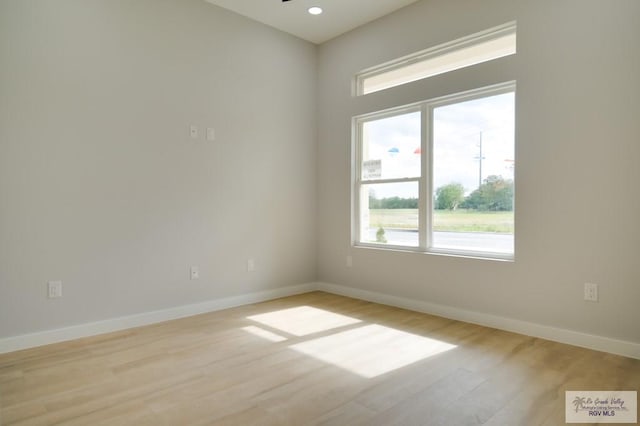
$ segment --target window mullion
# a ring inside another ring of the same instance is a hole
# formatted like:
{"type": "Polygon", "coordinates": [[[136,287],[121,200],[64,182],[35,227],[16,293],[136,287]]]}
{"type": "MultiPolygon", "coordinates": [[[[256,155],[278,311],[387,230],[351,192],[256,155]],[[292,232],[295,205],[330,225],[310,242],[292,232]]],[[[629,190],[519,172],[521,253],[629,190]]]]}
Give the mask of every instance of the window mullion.
{"type": "Polygon", "coordinates": [[[419,185],[419,245],[422,251],[427,250],[428,244],[428,228],[429,224],[428,215],[428,209],[429,207],[427,191],[428,193],[428,180],[429,170],[427,158],[428,157],[427,130],[427,112],[426,103],[421,104],[421,175],[419,185]]]}

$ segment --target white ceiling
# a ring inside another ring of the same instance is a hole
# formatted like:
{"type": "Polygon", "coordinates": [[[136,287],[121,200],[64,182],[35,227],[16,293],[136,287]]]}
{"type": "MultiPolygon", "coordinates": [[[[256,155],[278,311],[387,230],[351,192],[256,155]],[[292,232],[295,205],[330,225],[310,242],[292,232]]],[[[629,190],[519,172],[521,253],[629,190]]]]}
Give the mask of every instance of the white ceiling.
{"type": "Polygon", "coordinates": [[[205,0],[209,2],[314,43],[319,44],[355,28],[417,1],[418,0],[293,0],[284,3],[280,0],[205,0]],[[315,16],[308,14],[307,9],[312,6],[318,6],[325,10],[323,14],[315,16]]]}

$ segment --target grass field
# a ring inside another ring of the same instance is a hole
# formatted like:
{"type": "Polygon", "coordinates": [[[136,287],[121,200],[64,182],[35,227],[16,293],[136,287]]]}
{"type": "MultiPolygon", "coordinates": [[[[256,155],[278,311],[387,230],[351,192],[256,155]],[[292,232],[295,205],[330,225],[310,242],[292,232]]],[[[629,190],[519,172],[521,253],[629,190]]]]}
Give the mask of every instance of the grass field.
{"type": "MultiPolygon", "coordinates": [[[[514,229],[514,217],[513,212],[481,212],[473,210],[458,209],[454,211],[442,210],[435,210],[433,216],[433,230],[438,231],[465,232],[488,232],[512,234],[514,229]]],[[[376,227],[406,229],[418,229],[418,209],[370,209],[370,221],[371,227],[376,227]]]]}

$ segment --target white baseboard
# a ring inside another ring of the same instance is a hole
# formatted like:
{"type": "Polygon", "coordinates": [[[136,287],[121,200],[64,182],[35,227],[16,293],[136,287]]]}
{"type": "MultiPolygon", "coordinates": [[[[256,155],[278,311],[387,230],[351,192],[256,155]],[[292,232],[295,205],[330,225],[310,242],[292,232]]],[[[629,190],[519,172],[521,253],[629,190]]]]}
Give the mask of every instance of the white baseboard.
{"type": "Polygon", "coordinates": [[[299,285],[268,290],[194,304],[181,306],[95,322],[88,323],[57,329],[4,338],[0,338],[0,354],[65,341],[117,331],[200,314],[274,299],[314,291],[318,286],[314,283],[308,283],[299,285]]]}
{"type": "Polygon", "coordinates": [[[326,292],[430,314],[563,343],[638,359],[640,359],[640,344],[564,329],[442,305],[344,286],[321,282],[316,282],[269,290],[155,311],[51,330],[0,339],[0,354],[85,337],[97,335],[220,310],[318,290],[326,292]]]}
{"type": "Polygon", "coordinates": [[[405,298],[355,288],[320,282],[316,288],[321,291],[397,307],[419,312],[431,314],[447,318],[476,324],[544,339],[633,358],[640,359],[640,343],[625,341],[564,329],[477,312],[405,298]]]}

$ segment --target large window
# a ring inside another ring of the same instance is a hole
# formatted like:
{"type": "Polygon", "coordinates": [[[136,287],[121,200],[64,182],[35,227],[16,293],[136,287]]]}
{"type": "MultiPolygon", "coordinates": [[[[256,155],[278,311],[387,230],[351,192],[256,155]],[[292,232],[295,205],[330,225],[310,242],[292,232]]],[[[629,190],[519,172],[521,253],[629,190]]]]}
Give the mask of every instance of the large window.
{"type": "Polygon", "coordinates": [[[509,83],[354,118],[356,151],[354,194],[354,244],[363,246],[400,248],[412,250],[509,258],[514,254],[514,186],[515,152],[514,147],[515,83],[509,83]]]}

